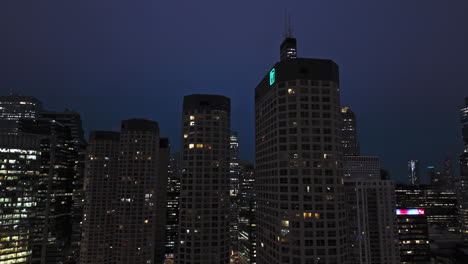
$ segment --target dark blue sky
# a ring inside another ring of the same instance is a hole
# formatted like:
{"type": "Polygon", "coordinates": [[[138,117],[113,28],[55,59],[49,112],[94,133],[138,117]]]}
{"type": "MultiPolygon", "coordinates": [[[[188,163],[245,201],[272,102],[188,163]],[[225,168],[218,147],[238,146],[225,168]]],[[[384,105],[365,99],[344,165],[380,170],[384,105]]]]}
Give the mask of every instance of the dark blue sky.
{"type": "Polygon", "coordinates": [[[453,166],[462,147],[458,111],[468,93],[468,2],[464,0],[393,0],[261,1],[236,1],[86,0],[74,1],[52,0],[5,0],[0,2],[0,94],[12,92],[36,96],[51,110],[69,108],[81,112],[86,130],[105,129],[119,130],[120,120],[133,117],[143,117],[158,120],[163,135],[169,136],[175,150],[180,148],[180,116],[183,95],[194,93],[222,94],[232,98],[232,128],[240,132],[242,158],[254,160],[254,87],[279,56],[278,48],[283,36],[285,7],[293,16],[294,34],[298,40],[298,55],[302,57],[331,58],[340,65],[342,97],[342,104],[351,106],[358,116],[359,132],[363,154],[380,156],[394,178],[406,178],[406,161],[410,158],[419,159],[423,165],[440,164],[447,154],[454,159],[453,166]]]}

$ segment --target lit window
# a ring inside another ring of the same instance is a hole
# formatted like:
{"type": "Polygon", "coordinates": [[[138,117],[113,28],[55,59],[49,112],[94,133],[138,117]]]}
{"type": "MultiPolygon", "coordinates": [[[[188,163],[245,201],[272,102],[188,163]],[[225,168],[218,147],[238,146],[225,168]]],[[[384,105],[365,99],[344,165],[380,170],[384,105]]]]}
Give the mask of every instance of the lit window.
{"type": "Polygon", "coordinates": [[[196,147],[199,148],[203,148],[203,144],[197,144],[196,147]]]}
{"type": "Polygon", "coordinates": [[[288,94],[295,94],[295,93],[294,89],[290,88],[288,90],[288,94]]]}
{"type": "Polygon", "coordinates": [[[183,136],[184,138],[188,138],[189,135],[188,134],[184,134],[183,136]]]}
{"type": "Polygon", "coordinates": [[[189,149],[192,149],[196,146],[194,144],[189,144],[189,149]]]}
{"type": "Polygon", "coordinates": [[[190,116],[190,120],[195,120],[195,116],[190,116]]]}
{"type": "Polygon", "coordinates": [[[195,124],[194,120],[193,122],[192,120],[190,123],[190,126],[194,126],[195,124]]]}

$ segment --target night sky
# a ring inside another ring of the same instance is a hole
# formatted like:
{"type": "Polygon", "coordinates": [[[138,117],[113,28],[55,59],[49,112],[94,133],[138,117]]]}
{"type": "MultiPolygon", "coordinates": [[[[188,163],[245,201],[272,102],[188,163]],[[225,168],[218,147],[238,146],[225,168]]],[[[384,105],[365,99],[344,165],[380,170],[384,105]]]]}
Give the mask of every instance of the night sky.
{"type": "Polygon", "coordinates": [[[279,58],[279,45],[283,39],[285,7],[291,13],[295,36],[298,40],[298,57],[331,58],[340,65],[342,104],[351,106],[358,116],[358,126],[363,155],[379,155],[394,179],[406,179],[408,158],[420,159],[423,176],[427,165],[440,165],[447,155],[452,158],[454,168],[462,146],[458,110],[468,92],[468,0],[383,0],[255,1],[103,0],[56,1],[48,0],[1,0],[0,5],[0,94],[16,93],[37,96],[49,110],[72,109],[81,113],[86,130],[120,130],[120,120],[136,117],[149,118],[159,122],[162,134],[170,137],[173,150],[180,149],[181,110],[183,95],[195,93],[209,93],[226,95],[232,99],[232,128],[240,133],[241,155],[243,159],[254,160],[254,88],[268,70],[279,58]]]}

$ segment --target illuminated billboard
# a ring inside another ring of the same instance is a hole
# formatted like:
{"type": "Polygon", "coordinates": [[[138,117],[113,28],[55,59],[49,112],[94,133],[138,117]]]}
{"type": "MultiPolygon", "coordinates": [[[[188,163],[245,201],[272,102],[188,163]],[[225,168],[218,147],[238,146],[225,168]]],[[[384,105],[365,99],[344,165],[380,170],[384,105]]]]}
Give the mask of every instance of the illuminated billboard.
{"type": "Polygon", "coordinates": [[[396,209],[396,215],[425,215],[425,209],[396,209]]]}

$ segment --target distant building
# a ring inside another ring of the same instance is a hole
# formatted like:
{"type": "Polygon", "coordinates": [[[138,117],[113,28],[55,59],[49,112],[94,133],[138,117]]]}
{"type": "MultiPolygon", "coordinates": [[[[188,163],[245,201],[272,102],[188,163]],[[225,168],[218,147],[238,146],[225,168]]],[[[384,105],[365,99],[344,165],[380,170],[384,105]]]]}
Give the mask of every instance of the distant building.
{"type": "Polygon", "coordinates": [[[230,123],[230,99],[223,96],[213,95],[195,94],[184,97],[182,120],[183,147],[182,174],[180,199],[179,226],[180,224],[176,263],[210,263],[225,264],[229,263],[229,249],[230,245],[229,218],[229,191],[230,141],[231,130],[230,123]]]}
{"type": "Polygon", "coordinates": [[[398,224],[398,231],[400,243],[400,251],[401,263],[413,264],[412,263],[430,264],[430,247],[427,220],[424,209],[404,209],[396,209],[396,212],[398,224]]]}
{"type": "Polygon", "coordinates": [[[430,185],[418,185],[420,186],[402,184],[398,184],[395,189],[397,208],[405,208],[424,209],[429,227],[435,231],[440,232],[457,233],[460,227],[457,210],[458,203],[457,200],[457,194],[455,190],[442,187],[444,186],[430,185]]]}
{"type": "Polygon", "coordinates": [[[468,96],[465,99],[465,106],[460,109],[460,117],[463,143],[464,145],[464,149],[459,159],[460,161],[460,179],[458,188],[459,198],[459,217],[461,225],[461,232],[465,240],[468,240],[468,96]]]}
{"type": "Polygon", "coordinates": [[[427,176],[429,180],[431,185],[436,185],[441,183],[441,177],[440,172],[436,171],[435,167],[433,166],[428,166],[426,170],[427,170],[427,176]]]}
{"type": "Polygon", "coordinates": [[[181,152],[176,152],[170,156],[168,171],[167,195],[166,218],[166,259],[174,259],[175,257],[177,243],[179,224],[179,208],[180,186],[180,182],[182,173],[181,162],[181,152]]]}
{"type": "Polygon", "coordinates": [[[30,237],[35,231],[35,221],[37,210],[37,190],[39,183],[37,179],[45,176],[41,170],[41,137],[37,135],[20,134],[12,135],[0,134],[0,211],[1,215],[0,228],[0,263],[31,263],[32,259],[32,245],[30,237]]]}
{"type": "Polygon", "coordinates": [[[35,119],[42,110],[42,103],[36,98],[31,96],[13,95],[8,95],[6,96],[0,96],[0,132],[5,132],[9,133],[18,131],[18,121],[23,118],[24,119],[35,119]]]}
{"type": "Polygon", "coordinates": [[[341,113],[341,117],[343,120],[343,124],[341,130],[341,139],[343,151],[344,156],[360,156],[360,145],[358,140],[356,115],[354,113],[349,107],[342,107],[341,113]]]}
{"type": "Polygon", "coordinates": [[[408,176],[410,184],[415,185],[419,185],[420,183],[419,165],[419,161],[417,160],[409,160],[408,163],[408,176]]]}
{"type": "Polygon", "coordinates": [[[231,247],[231,251],[237,252],[237,239],[238,229],[239,207],[239,176],[239,144],[238,135],[236,131],[232,131],[230,137],[230,182],[229,180],[230,188],[229,192],[230,196],[230,231],[231,247]]]}
{"type": "Polygon", "coordinates": [[[343,159],[345,191],[346,189],[347,213],[348,239],[350,246],[349,250],[351,263],[369,264],[380,263],[384,263],[388,264],[399,263],[399,253],[397,245],[398,238],[396,227],[396,218],[394,214],[395,204],[394,183],[390,180],[381,180],[380,160],[378,157],[362,156],[345,156],[343,159]]]}
{"type": "Polygon", "coordinates": [[[380,161],[379,157],[373,156],[343,156],[343,162],[344,174],[345,178],[350,177],[354,179],[359,179],[357,178],[366,179],[381,179],[381,172],[380,161]]]}
{"type": "Polygon", "coordinates": [[[238,262],[242,264],[256,264],[256,223],[255,219],[256,203],[254,187],[255,180],[254,171],[254,166],[248,162],[242,161],[239,164],[240,169],[239,176],[239,204],[238,235],[237,233],[238,239],[237,251],[238,262]]]}

